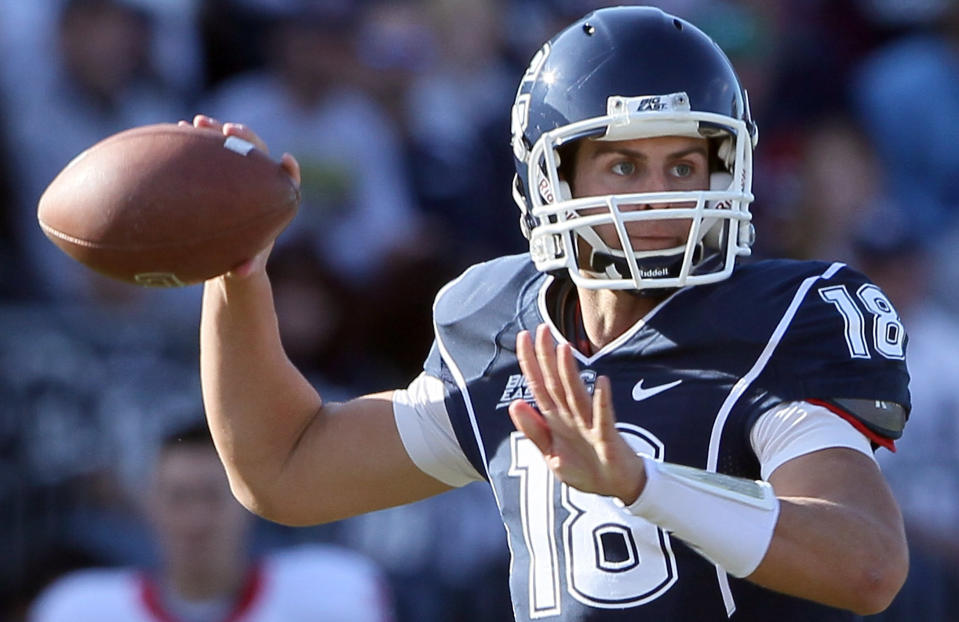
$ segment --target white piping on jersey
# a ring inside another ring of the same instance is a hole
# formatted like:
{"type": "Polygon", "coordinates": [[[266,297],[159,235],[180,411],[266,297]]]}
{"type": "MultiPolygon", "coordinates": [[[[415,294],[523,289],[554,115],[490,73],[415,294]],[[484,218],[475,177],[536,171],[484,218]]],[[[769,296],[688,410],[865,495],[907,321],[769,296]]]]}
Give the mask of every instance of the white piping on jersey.
{"type": "Polygon", "coordinates": [[[489,465],[471,399],[469,395],[467,383],[464,376],[442,341],[441,334],[436,323],[436,307],[439,301],[449,289],[457,284],[471,272],[484,264],[476,264],[467,269],[457,278],[450,282],[441,289],[435,297],[432,312],[435,338],[442,357],[451,371],[455,381],[461,392],[470,421],[471,426],[483,464],[485,473],[495,497],[496,492],[492,485],[493,480],[489,471],[489,465]]]}
{"type": "MultiPolygon", "coordinates": [[[[490,473],[490,468],[474,409],[465,378],[441,339],[439,328],[436,323],[436,306],[443,295],[469,273],[483,264],[477,264],[467,269],[463,274],[446,285],[439,291],[434,300],[432,311],[435,338],[442,358],[450,369],[455,381],[461,392],[470,421],[472,431],[482,460],[485,473],[497,507],[502,511],[502,506],[493,478],[490,473]]],[[[513,570],[512,566],[515,555],[512,549],[512,538],[509,534],[509,527],[506,526],[507,536],[506,540],[510,553],[510,564],[509,573],[511,577],[513,570]]]]}
{"type": "MultiPolygon", "coordinates": [[[[573,354],[582,364],[588,366],[609,352],[614,350],[627,341],[637,332],[643,328],[674,296],[689,288],[685,287],[671,294],[657,305],[635,324],[621,335],[590,356],[580,352],[575,344],[570,343],[573,354]]],[[[548,310],[546,298],[549,287],[554,280],[554,276],[548,276],[541,287],[538,296],[538,305],[541,317],[548,326],[553,337],[558,344],[569,343],[568,339],[555,324],[548,310]]]]}
{"type": "MultiPolygon", "coordinates": [[[[720,441],[725,424],[733,407],[751,384],[762,372],[788,329],[799,307],[814,283],[820,279],[828,280],[846,265],[840,262],[834,262],[822,275],[808,277],[802,282],[763,350],[751,369],[735,384],[722,405],[713,424],[709,445],[706,470],[716,472],[717,467],[720,441]]],[[[727,611],[727,616],[731,617],[737,608],[732,595],[727,572],[717,564],[716,570],[720,588],[727,611]]]]}

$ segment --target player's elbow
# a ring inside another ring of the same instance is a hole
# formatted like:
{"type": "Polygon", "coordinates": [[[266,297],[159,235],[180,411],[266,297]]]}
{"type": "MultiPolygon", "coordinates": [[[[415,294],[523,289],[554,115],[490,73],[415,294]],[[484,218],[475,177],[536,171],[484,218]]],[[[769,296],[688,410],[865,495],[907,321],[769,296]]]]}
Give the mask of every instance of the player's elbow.
{"type": "Polygon", "coordinates": [[[873,556],[869,563],[863,564],[860,570],[858,580],[854,582],[853,597],[855,602],[851,609],[858,615],[873,615],[884,611],[892,602],[905,582],[909,567],[908,550],[904,541],[899,545],[891,547],[883,553],[873,556]]]}
{"type": "Polygon", "coordinates": [[[312,526],[334,520],[341,517],[328,516],[317,514],[315,510],[299,502],[299,497],[281,486],[276,479],[250,479],[230,476],[230,487],[233,495],[242,506],[255,515],[271,522],[291,527],[299,527],[312,526]]]}
{"type": "Polygon", "coordinates": [[[230,474],[229,479],[230,488],[234,497],[245,509],[258,516],[264,518],[270,518],[266,515],[270,512],[270,506],[267,502],[267,496],[259,489],[248,480],[236,474],[230,474]]]}
{"type": "Polygon", "coordinates": [[[289,526],[301,526],[294,523],[283,505],[273,501],[273,496],[268,489],[252,485],[247,481],[240,478],[231,478],[230,482],[233,495],[240,504],[249,511],[259,517],[269,521],[289,526]]]}

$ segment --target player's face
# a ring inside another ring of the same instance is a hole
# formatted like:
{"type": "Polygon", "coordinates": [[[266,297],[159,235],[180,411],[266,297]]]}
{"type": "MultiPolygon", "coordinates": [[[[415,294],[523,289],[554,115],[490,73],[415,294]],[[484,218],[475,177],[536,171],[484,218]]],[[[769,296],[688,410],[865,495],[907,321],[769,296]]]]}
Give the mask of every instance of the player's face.
{"type": "Polygon", "coordinates": [[[247,512],[232,496],[224,469],[214,449],[203,446],[184,446],[166,450],[158,463],[149,500],[151,515],[164,555],[169,563],[196,568],[196,572],[216,571],[216,564],[233,563],[238,553],[242,553],[249,519],[247,512]]]}
{"type": "MultiPolygon", "coordinates": [[[[656,137],[619,141],[584,140],[576,151],[571,186],[574,198],[605,195],[673,191],[691,191],[707,189],[709,184],[708,149],[707,139],[683,137],[656,137]]],[[[691,223],[689,219],[667,219],[627,223],[627,229],[633,248],[640,251],[669,249],[685,244],[691,223]]],[[[606,244],[612,248],[621,249],[621,243],[611,224],[596,227],[597,232],[606,244]]],[[[664,208],[694,207],[693,203],[659,204],[621,206],[622,211],[664,208]]],[[[584,214],[594,213],[602,209],[583,210],[584,214]]]]}

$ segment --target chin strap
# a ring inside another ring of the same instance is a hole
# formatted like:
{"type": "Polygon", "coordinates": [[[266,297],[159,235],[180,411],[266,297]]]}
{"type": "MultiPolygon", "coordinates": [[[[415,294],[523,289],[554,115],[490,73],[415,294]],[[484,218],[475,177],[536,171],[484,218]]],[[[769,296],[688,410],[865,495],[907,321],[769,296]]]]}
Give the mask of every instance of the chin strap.
{"type": "MultiPolygon", "coordinates": [[[[682,269],[685,250],[675,254],[635,259],[640,278],[673,278],[678,277],[682,269]]],[[[589,261],[589,270],[611,278],[622,279],[631,278],[629,266],[625,256],[600,251],[593,249],[590,254],[589,261]]],[[[693,259],[693,266],[698,266],[704,255],[704,249],[701,242],[696,248],[693,259]]]]}

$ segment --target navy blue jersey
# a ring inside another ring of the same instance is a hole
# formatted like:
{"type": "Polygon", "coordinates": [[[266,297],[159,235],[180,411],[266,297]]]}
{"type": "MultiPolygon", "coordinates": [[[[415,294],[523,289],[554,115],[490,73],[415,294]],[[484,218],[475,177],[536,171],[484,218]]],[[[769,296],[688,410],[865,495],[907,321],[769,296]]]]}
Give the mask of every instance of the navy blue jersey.
{"type": "MultiPolygon", "coordinates": [[[[501,511],[512,555],[510,586],[517,620],[725,620],[735,606],[734,619],[851,620],[850,614],[769,591],[745,581],[733,579],[654,524],[625,514],[611,499],[578,491],[556,480],[535,445],[515,430],[506,409],[516,397],[533,401],[515,355],[516,332],[548,322],[549,292],[565,285],[537,271],[525,256],[512,256],[475,266],[439,293],[434,308],[436,341],[424,369],[447,384],[446,406],[459,443],[475,468],[489,480],[501,511]]],[[[727,281],[678,290],[643,321],[598,353],[578,356],[587,387],[599,375],[610,376],[618,428],[636,450],[667,461],[758,480],[760,467],[747,437],[759,414],[780,403],[798,400],[873,400],[909,406],[908,379],[904,357],[906,334],[886,296],[863,276],[840,264],[766,260],[739,267],[727,281]]]]}

